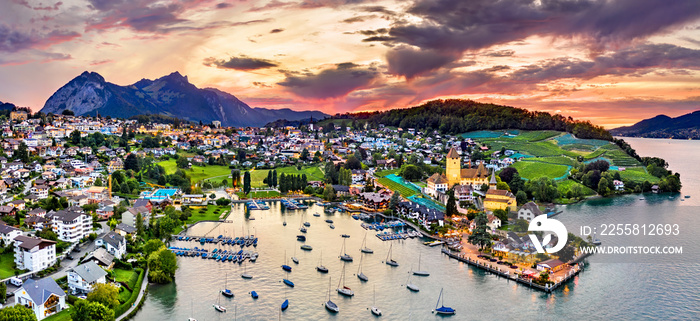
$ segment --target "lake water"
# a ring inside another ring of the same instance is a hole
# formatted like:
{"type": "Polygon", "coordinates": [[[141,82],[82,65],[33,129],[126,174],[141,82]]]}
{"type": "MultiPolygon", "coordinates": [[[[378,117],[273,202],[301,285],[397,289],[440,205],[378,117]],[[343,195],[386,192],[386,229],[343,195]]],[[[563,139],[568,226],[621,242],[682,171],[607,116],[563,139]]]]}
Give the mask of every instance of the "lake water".
{"type": "MultiPolygon", "coordinates": [[[[385,320],[434,320],[443,318],[432,314],[440,289],[444,288],[445,304],[457,310],[454,320],[498,319],[640,319],[649,318],[680,319],[698,319],[700,315],[700,294],[697,274],[700,270],[698,208],[700,204],[700,165],[700,142],[645,139],[625,139],[643,156],[660,156],[669,161],[671,170],[680,172],[683,185],[682,195],[692,195],[687,199],[665,195],[638,195],[592,200],[566,207],[557,218],[577,235],[576,226],[606,223],[668,223],[680,225],[680,235],[633,240],[662,245],[683,245],[683,255],[645,257],[630,264],[629,258],[615,258],[605,261],[595,256],[590,259],[585,271],[552,294],[545,294],[488,274],[442,255],[439,248],[425,247],[420,240],[393,241],[393,256],[400,264],[399,268],[383,264],[390,244],[379,240],[369,231],[366,244],[376,252],[364,256],[363,269],[370,282],[362,282],[356,276],[361,254],[359,250],[365,231],[357,221],[344,214],[327,215],[318,207],[284,213],[288,224],[284,226],[281,205],[273,202],[271,210],[252,212],[253,220],[246,220],[242,205],[233,206],[232,223],[222,224],[210,234],[239,236],[248,232],[259,237],[258,262],[247,264],[247,272],[255,276],[251,281],[240,278],[244,266],[231,263],[219,263],[198,258],[178,258],[179,266],[175,283],[151,287],[145,303],[134,320],[186,320],[189,316],[201,320],[233,320],[234,316],[243,320],[363,320],[373,318],[368,309],[373,305],[373,292],[376,287],[376,305],[383,311],[385,320]],[[352,235],[346,242],[347,251],[356,260],[346,264],[346,284],[356,292],[353,298],[345,298],[335,292],[343,263],[338,258],[343,241],[339,234],[352,235]],[[420,287],[420,293],[410,292],[405,286],[409,269],[417,267],[419,254],[422,268],[432,274],[428,277],[412,277],[412,282],[420,287]],[[301,221],[310,221],[306,243],[314,247],[310,252],[301,251],[296,236],[301,221]],[[340,314],[331,314],[322,307],[328,296],[329,276],[332,280],[331,298],[340,308],[340,314]],[[286,274],[279,266],[285,262],[285,257],[296,256],[301,262],[297,265],[289,261],[294,271],[286,274]],[[331,273],[321,274],[314,270],[321,254],[331,273]],[[232,300],[219,295],[228,276],[228,286],[236,294],[232,300]],[[219,301],[230,310],[224,314],[216,312],[211,305],[219,301]],[[280,282],[282,278],[289,278],[297,285],[291,289],[280,282]],[[280,304],[289,298],[290,308],[280,314],[280,304]],[[327,217],[333,219],[336,229],[330,229],[324,221],[327,217]],[[253,290],[261,296],[254,301],[248,293],[253,290]],[[322,217],[311,216],[318,211],[322,217]]],[[[627,237],[600,237],[604,245],[630,245],[627,237]]],[[[201,223],[189,232],[198,235],[212,230],[216,223],[201,223]]],[[[192,242],[173,242],[175,246],[201,246],[192,242]]],[[[212,249],[218,245],[204,245],[212,249]]]]}

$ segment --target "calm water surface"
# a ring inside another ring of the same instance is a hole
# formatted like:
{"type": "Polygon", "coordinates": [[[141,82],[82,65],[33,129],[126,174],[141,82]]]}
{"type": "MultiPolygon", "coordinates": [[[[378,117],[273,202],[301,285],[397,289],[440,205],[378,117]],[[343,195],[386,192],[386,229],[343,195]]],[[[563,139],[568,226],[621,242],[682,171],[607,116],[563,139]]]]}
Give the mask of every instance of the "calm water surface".
{"type": "MultiPolygon", "coordinates": [[[[440,250],[422,245],[422,240],[393,241],[393,256],[401,265],[393,268],[383,263],[391,243],[380,241],[369,231],[366,242],[376,253],[364,255],[363,270],[370,282],[361,282],[356,276],[361,254],[359,250],[366,231],[350,216],[338,214],[330,216],[314,205],[310,209],[284,212],[278,202],[270,210],[251,212],[255,220],[246,220],[243,207],[237,204],[229,218],[234,223],[201,223],[189,232],[195,235],[206,233],[236,236],[249,233],[259,236],[258,262],[247,264],[247,271],[255,277],[251,280],[241,279],[244,265],[215,262],[198,258],[177,258],[180,266],[173,284],[151,287],[145,304],[134,320],[187,320],[188,316],[201,320],[354,320],[373,319],[368,309],[373,303],[373,291],[376,287],[376,306],[383,310],[385,320],[434,320],[443,318],[432,314],[440,289],[444,288],[445,304],[458,310],[453,320],[498,319],[626,319],[662,318],[673,319],[700,319],[699,263],[698,244],[700,192],[700,142],[645,139],[627,139],[641,156],[661,156],[669,162],[671,170],[680,172],[683,185],[682,195],[692,195],[688,200],[676,195],[672,200],[666,195],[635,195],[606,199],[597,199],[565,207],[558,217],[571,231],[574,226],[607,223],[677,223],[682,226],[680,236],[656,238],[649,241],[665,245],[683,245],[683,255],[647,258],[638,263],[599,263],[592,257],[585,272],[552,294],[544,294],[491,275],[441,255],[440,250]],[[356,292],[353,298],[345,298],[335,292],[343,264],[338,258],[343,241],[339,234],[352,235],[346,242],[347,251],[356,260],[346,264],[346,284],[356,292]],[[416,270],[421,255],[421,269],[432,273],[429,277],[412,277],[412,282],[420,287],[420,292],[414,294],[404,287],[412,265],[416,270]],[[296,236],[302,221],[310,221],[306,243],[314,247],[310,252],[301,251],[296,236]],[[322,307],[328,296],[329,276],[332,280],[331,298],[340,308],[340,314],[330,314],[322,307]],[[294,271],[286,274],[279,266],[285,262],[285,258],[296,256],[301,262],[297,265],[289,262],[294,271]],[[235,299],[222,298],[219,292],[228,280],[228,288],[235,292],[235,299]],[[320,274],[314,270],[321,256],[330,274],[320,274]],[[219,301],[230,310],[225,314],[216,312],[211,305],[219,301]],[[280,282],[285,277],[293,281],[296,288],[289,288],[280,282]],[[280,313],[279,306],[287,298],[290,308],[280,313]],[[327,217],[334,220],[336,228],[331,230],[324,221],[327,217]],[[254,301],[248,293],[253,290],[261,296],[254,301]],[[314,217],[311,213],[321,213],[321,217],[314,217]],[[286,216],[286,228],[282,223],[286,216]]],[[[626,245],[630,239],[601,237],[605,245],[626,245]]],[[[175,246],[201,246],[192,242],[173,242],[175,246]]],[[[204,245],[212,250],[218,245],[204,245]]]]}

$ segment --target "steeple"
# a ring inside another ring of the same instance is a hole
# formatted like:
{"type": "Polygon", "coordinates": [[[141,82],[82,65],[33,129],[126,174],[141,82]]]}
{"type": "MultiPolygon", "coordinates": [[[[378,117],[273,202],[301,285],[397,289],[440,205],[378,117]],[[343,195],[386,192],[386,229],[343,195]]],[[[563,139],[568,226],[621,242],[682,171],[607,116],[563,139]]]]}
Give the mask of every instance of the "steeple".
{"type": "Polygon", "coordinates": [[[492,171],[491,180],[490,178],[489,188],[494,190],[497,189],[497,181],[495,175],[495,169],[493,169],[492,171]]]}

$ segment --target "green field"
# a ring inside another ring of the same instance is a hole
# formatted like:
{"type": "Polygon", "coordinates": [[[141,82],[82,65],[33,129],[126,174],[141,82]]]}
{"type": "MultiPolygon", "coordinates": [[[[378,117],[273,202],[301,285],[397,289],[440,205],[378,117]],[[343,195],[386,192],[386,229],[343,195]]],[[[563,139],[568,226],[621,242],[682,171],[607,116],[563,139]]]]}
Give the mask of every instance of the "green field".
{"type": "Polygon", "coordinates": [[[420,192],[417,191],[409,188],[397,183],[390,179],[385,177],[383,177],[378,179],[379,184],[383,185],[384,186],[393,191],[399,191],[401,196],[404,197],[408,197],[416,194],[420,192]]]}
{"type": "MultiPolygon", "coordinates": [[[[627,167],[625,171],[618,171],[623,181],[633,181],[639,183],[641,183],[645,181],[649,181],[651,183],[659,183],[659,178],[647,173],[643,167],[637,167],[631,168],[627,167]]],[[[614,170],[610,172],[615,172],[614,170]]]]}
{"type": "Polygon", "coordinates": [[[14,262],[14,254],[11,250],[6,253],[0,255],[0,279],[3,279],[11,277],[15,275],[14,262]]]}
{"type": "Polygon", "coordinates": [[[280,192],[274,191],[252,191],[246,196],[241,192],[236,193],[239,197],[239,199],[256,198],[276,198],[281,196],[280,192]]]}
{"type": "Polygon", "coordinates": [[[398,175],[398,172],[401,170],[399,169],[393,169],[389,170],[383,170],[375,172],[375,176],[380,177],[384,177],[388,175],[393,174],[398,175]]]}
{"type": "Polygon", "coordinates": [[[576,185],[581,186],[584,196],[589,196],[594,195],[597,193],[595,191],[588,187],[578,182],[573,180],[568,179],[560,182],[558,182],[558,190],[561,196],[565,196],[568,191],[574,186],[576,185]]]}
{"type": "Polygon", "coordinates": [[[541,177],[556,178],[560,178],[566,175],[569,171],[569,167],[565,165],[556,164],[544,163],[533,161],[522,161],[514,163],[512,166],[517,169],[521,177],[531,180],[541,177]]]}
{"type": "MultiPolygon", "coordinates": [[[[198,166],[194,165],[189,169],[184,169],[185,173],[190,177],[194,184],[203,180],[214,180],[219,181],[226,179],[230,176],[231,170],[226,166],[216,165],[198,166]]],[[[178,169],[174,158],[169,160],[156,163],[165,169],[166,174],[172,174],[178,169]]]]}
{"type": "Polygon", "coordinates": [[[218,221],[221,214],[227,211],[230,211],[230,206],[207,205],[206,207],[201,206],[193,207],[195,206],[189,208],[192,210],[192,216],[189,217],[186,223],[188,224],[193,224],[200,221],[218,221]],[[204,213],[200,213],[201,209],[206,209],[204,213]]]}
{"type": "MultiPolygon", "coordinates": [[[[299,171],[295,166],[288,166],[286,167],[276,168],[276,169],[278,175],[285,174],[292,174],[296,175],[307,174],[307,181],[322,181],[324,178],[324,174],[318,166],[304,167],[299,171]]],[[[251,187],[258,188],[266,187],[268,186],[262,182],[267,177],[269,170],[265,169],[261,170],[250,170],[251,178],[251,187]]]]}
{"type": "Polygon", "coordinates": [[[511,139],[517,140],[521,140],[533,142],[544,140],[561,135],[563,133],[549,130],[542,131],[534,131],[522,132],[517,136],[511,139]]]}
{"type": "Polygon", "coordinates": [[[113,276],[116,282],[123,282],[130,286],[129,287],[133,289],[138,278],[139,274],[135,271],[131,270],[115,269],[113,271],[113,276]]]}
{"type": "Polygon", "coordinates": [[[564,156],[551,156],[549,157],[527,158],[523,159],[522,162],[537,162],[555,164],[559,164],[563,165],[574,166],[578,163],[577,162],[576,160],[570,157],[564,156]]]}

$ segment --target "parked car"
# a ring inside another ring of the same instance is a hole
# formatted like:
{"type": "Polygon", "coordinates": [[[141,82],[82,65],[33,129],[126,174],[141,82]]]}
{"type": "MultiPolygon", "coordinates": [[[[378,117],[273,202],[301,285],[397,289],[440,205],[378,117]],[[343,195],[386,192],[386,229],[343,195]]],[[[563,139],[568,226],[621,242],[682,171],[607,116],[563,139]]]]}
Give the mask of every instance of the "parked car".
{"type": "Polygon", "coordinates": [[[74,257],[70,255],[66,255],[65,258],[67,260],[74,260],[74,257]]]}

